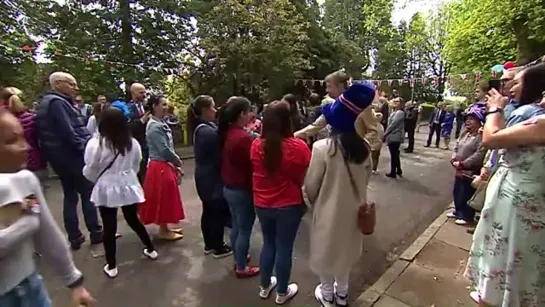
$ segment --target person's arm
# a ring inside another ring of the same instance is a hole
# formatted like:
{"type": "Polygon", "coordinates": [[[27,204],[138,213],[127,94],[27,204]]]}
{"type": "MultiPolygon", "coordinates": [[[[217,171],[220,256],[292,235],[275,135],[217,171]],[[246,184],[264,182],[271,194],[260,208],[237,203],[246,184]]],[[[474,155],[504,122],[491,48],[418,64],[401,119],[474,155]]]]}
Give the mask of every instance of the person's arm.
{"type": "Polygon", "coordinates": [[[89,120],[86,127],[89,133],[92,134],[96,132],[97,128],[96,122],[96,118],[93,114],[89,119],[89,120]]]}
{"type": "Polygon", "coordinates": [[[363,138],[368,141],[369,144],[375,144],[378,140],[378,126],[379,124],[374,115],[371,106],[362,111],[358,116],[355,123],[355,128],[357,133],[363,138]]]}
{"type": "Polygon", "coordinates": [[[392,117],[392,122],[388,124],[387,128],[385,132],[385,136],[389,135],[391,132],[396,130],[404,126],[404,124],[405,113],[399,110],[394,112],[395,113],[391,115],[392,117]]]}
{"type": "Polygon", "coordinates": [[[147,141],[155,147],[163,159],[174,164],[176,166],[181,166],[181,161],[178,156],[170,146],[166,132],[159,124],[153,122],[148,129],[148,134],[146,137],[147,141]]]}
{"type": "Polygon", "coordinates": [[[45,198],[41,190],[39,181],[36,177],[32,177],[33,182],[32,185],[36,187],[36,195],[39,201],[39,207],[40,211],[38,215],[40,223],[39,229],[35,232],[34,241],[37,250],[57,272],[57,273],[65,285],[70,288],[80,287],[83,281],[83,275],[75,266],[65,238],[61,231],[58,227],[49,209],[45,198]]]}
{"type": "Polygon", "coordinates": [[[322,114],[311,124],[298,131],[294,132],[294,136],[300,138],[306,138],[314,136],[321,130],[327,126],[327,121],[324,115],[322,114]]]}
{"type": "Polygon", "coordinates": [[[13,250],[20,248],[20,244],[22,240],[30,236],[38,229],[39,225],[39,218],[34,215],[28,215],[24,214],[19,218],[12,224],[6,228],[0,230],[0,259],[13,252],[13,250]]]}
{"type": "Polygon", "coordinates": [[[56,128],[59,133],[58,135],[64,139],[67,142],[74,148],[82,153],[84,152],[86,144],[90,137],[90,135],[88,134],[81,135],[77,134],[74,128],[70,123],[71,113],[72,112],[71,107],[67,103],[62,100],[58,99],[51,99],[49,106],[49,114],[51,115],[56,128]]]}
{"type": "Polygon", "coordinates": [[[308,168],[304,182],[304,189],[311,206],[312,204],[313,206],[319,194],[322,184],[326,169],[326,164],[323,155],[317,145],[321,143],[316,142],[313,146],[309,168],[308,168]]]}
{"type": "Polygon", "coordinates": [[[211,127],[207,125],[203,125],[196,131],[195,136],[195,145],[194,143],[195,148],[198,148],[200,153],[204,153],[205,155],[209,155],[213,156],[216,151],[217,145],[217,134],[215,130],[211,127]]]}
{"type": "Polygon", "coordinates": [[[132,168],[135,173],[138,173],[140,169],[140,165],[143,158],[142,154],[142,150],[141,147],[137,141],[133,137],[132,142],[131,154],[132,156],[132,168]]]}
{"type": "Polygon", "coordinates": [[[303,185],[307,169],[308,169],[311,157],[311,152],[307,144],[303,141],[299,139],[294,139],[295,143],[291,149],[289,150],[287,159],[290,163],[290,167],[291,171],[286,174],[291,180],[299,185],[303,185]]]}
{"type": "Polygon", "coordinates": [[[477,150],[468,157],[462,161],[460,161],[458,168],[463,169],[473,169],[482,167],[483,163],[487,150],[485,146],[483,146],[481,136],[477,136],[476,141],[477,139],[478,145],[477,150]]]}
{"type": "Polygon", "coordinates": [[[100,171],[97,167],[97,160],[100,158],[98,149],[99,145],[99,139],[95,137],[90,140],[87,145],[85,149],[84,156],[84,162],[85,164],[82,172],[85,178],[94,183],[98,176],[100,171]]]}
{"type": "MultiPolygon", "coordinates": [[[[515,125],[511,127],[505,127],[505,118],[503,112],[495,112],[487,116],[483,131],[483,145],[490,149],[509,148],[524,146],[528,146],[545,145],[545,115],[536,116],[524,122],[515,125]]],[[[490,110],[497,108],[504,108],[507,102],[506,98],[501,95],[497,90],[491,89],[487,97],[487,101],[490,110]]]]}

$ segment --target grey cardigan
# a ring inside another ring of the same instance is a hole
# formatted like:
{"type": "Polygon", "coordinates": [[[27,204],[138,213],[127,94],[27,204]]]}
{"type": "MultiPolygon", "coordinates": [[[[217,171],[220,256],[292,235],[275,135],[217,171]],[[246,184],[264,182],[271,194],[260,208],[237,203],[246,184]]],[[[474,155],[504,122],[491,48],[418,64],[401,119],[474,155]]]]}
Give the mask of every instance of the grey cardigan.
{"type": "Polygon", "coordinates": [[[482,145],[482,134],[480,133],[473,135],[466,131],[460,137],[457,141],[452,155],[452,159],[458,161],[462,162],[463,170],[470,172],[473,174],[478,174],[483,164],[487,149],[482,145]]]}
{"type": "Polygon", "coordinates": [[[17,285],[37,271],[34,256],[35,252],[41,253],[49,265],[53,267],[62,281],[67,287],[81,281],[82,274],[75,266],[66,241],[63,234],[58,227],[49,209],[45,198],[42,192],[40,182],[34,174],[26,169],[14,174],[0,173],[0,205],[14,202],[32,194],[39,199],[39,211],[32,213],[23,214],[10,226],[2,225],[0,229],[0,296],[5,294],[14,289],[17,285]]]}
{"type": "Polygon", "coordinates": [[[388,123],[387,128],[385,132],[385,139],[387,143],[403,143],[404,139],[404,132],[405,112],[401,110],[397,110],[390,115],[388,119],[388,123]]]}
{"type": "Polygon", "coordinates": [[[172,132],[167,123],[161,119],[156,117],[151,117],[146,126],[146,140],[149,150],[149,156],[150,160],[169,162],[176,164],[179,159],[178,155],[175,153],[172,132]]]}

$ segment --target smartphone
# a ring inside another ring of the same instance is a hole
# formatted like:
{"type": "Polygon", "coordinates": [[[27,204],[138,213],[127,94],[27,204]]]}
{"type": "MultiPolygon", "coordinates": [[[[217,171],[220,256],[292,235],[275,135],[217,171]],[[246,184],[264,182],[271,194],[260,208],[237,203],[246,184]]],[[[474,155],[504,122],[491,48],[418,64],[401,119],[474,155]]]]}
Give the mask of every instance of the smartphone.
{"type": "Polygon", "coordinates": [[[493,79],[494,80],[489,80],[488,83],[489,90],[491,90],[493,88],[500,92],[501,86],[501,80],[493,79]]]}

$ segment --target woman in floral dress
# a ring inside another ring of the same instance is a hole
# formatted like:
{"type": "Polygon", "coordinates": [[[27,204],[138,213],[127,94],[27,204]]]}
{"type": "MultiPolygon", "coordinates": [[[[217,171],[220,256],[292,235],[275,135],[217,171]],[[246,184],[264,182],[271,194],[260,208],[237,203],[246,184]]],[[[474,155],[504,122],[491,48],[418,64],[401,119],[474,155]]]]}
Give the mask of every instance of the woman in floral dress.
{"type": "Polygon", "coordinates": [[[507,100],[493,88],[488,98],[489,110],[483,133],[483,145],[491,149],[500,149],[500,160],[498,169],[491,179],[486,192],[486,199],[480,220],[476,229],[465,274],[473,283],[476,291],[471,293],[472,298],[479,302],[479,306],[512,307],[524,307],[545,306],[545,141],[545,121],[544,110],[535,103],[541,101],[541,94],[545,89],[545,85],[542,81],[545,77],[545,63],[525,70],[517,75],[512,93],[521,105],[505,120],[502,110],[507,100]]]}

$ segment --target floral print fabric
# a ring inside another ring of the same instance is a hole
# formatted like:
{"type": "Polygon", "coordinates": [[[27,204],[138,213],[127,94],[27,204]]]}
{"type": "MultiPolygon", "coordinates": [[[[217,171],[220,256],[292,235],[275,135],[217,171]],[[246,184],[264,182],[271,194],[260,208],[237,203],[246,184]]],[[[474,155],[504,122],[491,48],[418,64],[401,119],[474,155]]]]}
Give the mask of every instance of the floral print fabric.
{"type": "Polygon", "coordinates": [[[474,235],[465,276],[470,279],[483,301],[492,306],[513,307],[524,307],[545,306],[545,147],[530,147],[506,150],[500,150],[499,168],[491,179],[486,192],[486,198],[481,217],[474,235]]]}

